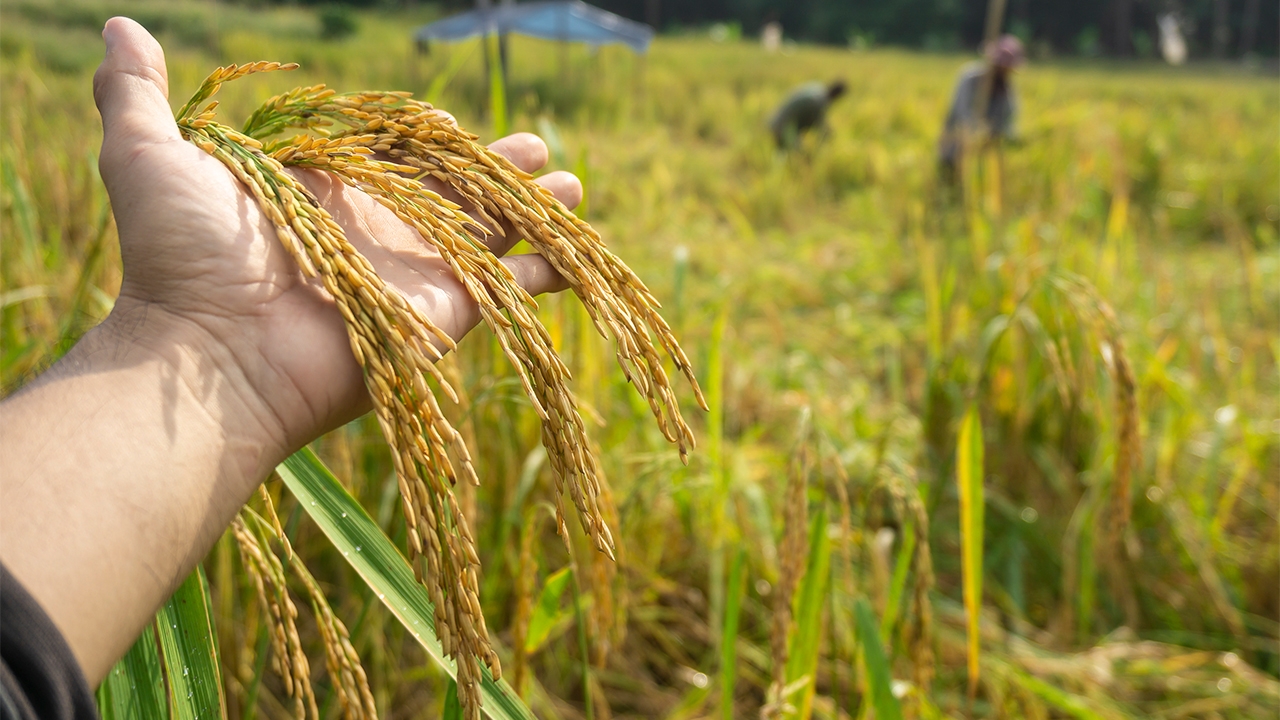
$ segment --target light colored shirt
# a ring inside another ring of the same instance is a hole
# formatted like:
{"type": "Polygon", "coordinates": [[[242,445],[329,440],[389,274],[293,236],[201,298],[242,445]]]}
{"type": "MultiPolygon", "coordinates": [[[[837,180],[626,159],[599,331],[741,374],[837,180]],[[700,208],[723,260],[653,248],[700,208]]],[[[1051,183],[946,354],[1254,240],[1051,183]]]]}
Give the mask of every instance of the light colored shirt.
{"type": "MultiPolygon", "coordinates": [[[[957,151],[957,136],[961,130],[973,132],[980,129],[978,121],[979,111],[977,106],[988,69],[986,63],[978,62],[966,66],[962,71],[957,82],[952,101],[946,120],[940,151],[945,158],[957,151]]],[[[1011,83],[1007,77],[1001,88],[992,83],[986,111],[986,129],[995,137],[1009,139],[1014,137],[1017,111],[1017,101],[1011,83]]]]}

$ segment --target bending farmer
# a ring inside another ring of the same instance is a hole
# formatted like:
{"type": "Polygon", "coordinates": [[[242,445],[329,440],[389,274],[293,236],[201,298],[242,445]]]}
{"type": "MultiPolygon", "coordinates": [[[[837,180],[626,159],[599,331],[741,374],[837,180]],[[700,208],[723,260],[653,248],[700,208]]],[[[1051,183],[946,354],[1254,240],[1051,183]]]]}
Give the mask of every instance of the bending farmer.
{"type": "Polygon", "coordinates": [[[845,92],[846,86],[843,80],[836,80],[827,85],[817,82],[808,83],[795,89],[775,112],[768,124],[778,148],[782,150],[793,149],[799,142],[801,135],[817,127],[825,132],[825,120],[827,111],[831,104],[845,92]]]}

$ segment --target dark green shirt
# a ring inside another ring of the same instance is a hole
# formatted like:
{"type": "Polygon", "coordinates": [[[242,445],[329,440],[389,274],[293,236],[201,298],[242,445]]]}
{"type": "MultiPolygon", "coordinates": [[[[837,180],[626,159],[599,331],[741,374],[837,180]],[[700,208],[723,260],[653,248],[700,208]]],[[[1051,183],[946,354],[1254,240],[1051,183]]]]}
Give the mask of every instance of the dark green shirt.
{"type": "Polygon", "coordinates": [[[827,86],[820,82],[813,82],[801,86],[793,91],[776,111],[769,122],[770,129],[779,147],[787,148],[793,146],[804,132],[824,124],[826,112],[830,104],[827,86]]]}

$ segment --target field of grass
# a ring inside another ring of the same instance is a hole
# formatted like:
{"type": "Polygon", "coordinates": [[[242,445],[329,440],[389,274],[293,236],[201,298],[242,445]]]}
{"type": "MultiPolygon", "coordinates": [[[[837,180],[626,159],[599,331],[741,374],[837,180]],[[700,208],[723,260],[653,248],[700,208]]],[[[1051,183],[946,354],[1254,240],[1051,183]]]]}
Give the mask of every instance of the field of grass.
{"type": "MultiPolygon", "coordinates": [[[[685,396],[700,446],[687,467],[660,435],[573,297],[547,298],[539,311],[571,368],[616,504],[617,565],[598,555],[575,528],[572,555],[554,535],[551,483],[534,413],[488,334],[475,331],[447,364],[466,392],[454,419],[469,440],[482,482],[469,503],[485,568],[482,599],[489,626],[506,649],[507,672],[539,718],[755,718],[779,676],[792,718],[890,718],[894,701],[877,692],[887,678],[906,718],[1267,718],[1280,712],[1280,168],[1276,136],[1280,91],[1275,77],[1233,69],[1039,61],[1020,71],[1021,141],[975,163],[964,198],[937,185],[933,150],[961,57],[803,47],[770,56],[754,44],[660,37],[646,58],[515,38],[506,90],[511,129],[540,133],[551,147],[551,168],[576,171],[588,190],[581,212],[653,289],[694,364],[712,409],[704,414],[685,396]],[[839,76],[850,90],[832,112],[828,137],[784,158],[769,144],[767,114],[796,83],[839,76]]],[[[238,119],[276,92],[299,85],[411,90],[454,113],[462,125],[493,139],[482,50],[473,42],[416,53],[408,30],[434,13],[358,14],[356,36],[324,42],[312,12],[206,4],[6,1],[0,12],[0,386],[11,392],[108,312],[121,277],[113,224],[95,164],[100,131],[90,89],[103,19],[125,13],[148,24],[166,46],[175,108],[216,64],[264,59],[301,62],[300,71],[238,81],[220,94],[224,116],[238,119]]],[[[351,633],[383,717],[439,717],[447,681],[276,480],[270,483],[286,532],[351,633]]],[[[290,704],[266,660],[266,628],[229,536],[207,558],[230,717],[287,717],[290,704]]],[[[389,455],[372,417],[320,439],[314,448],[395,542],[405,543],[389,455]]],[[[324,717],[337,717],[314,624],[301,623],[324,717]]]]}

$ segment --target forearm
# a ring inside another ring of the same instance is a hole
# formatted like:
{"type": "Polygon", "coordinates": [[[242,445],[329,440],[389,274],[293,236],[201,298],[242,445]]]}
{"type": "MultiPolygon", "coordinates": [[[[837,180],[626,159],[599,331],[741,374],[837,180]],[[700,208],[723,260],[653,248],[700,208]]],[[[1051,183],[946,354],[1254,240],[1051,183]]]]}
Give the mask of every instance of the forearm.
{"type": "Polygon", "coordinates": [[[91,685],[100,681],[164,600],[202,558],[263,477],[281,460],[286,448],[251,392],[246,393],[233,359],[196,326],[175,319],[150,305],[124,302],[104,324],[91,331],[54,367],[0,407],[0,558],[36,598],[65,636],[91,685]]]}

